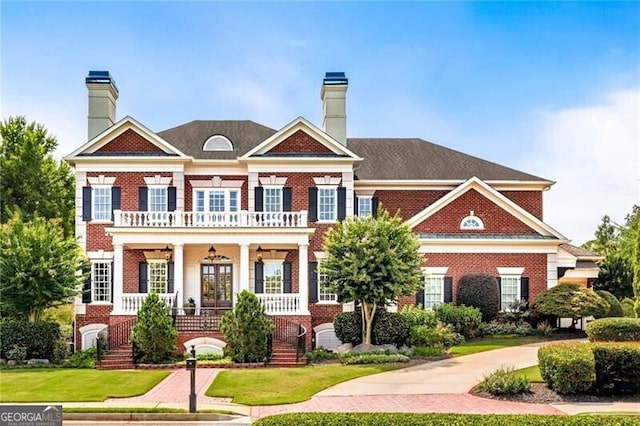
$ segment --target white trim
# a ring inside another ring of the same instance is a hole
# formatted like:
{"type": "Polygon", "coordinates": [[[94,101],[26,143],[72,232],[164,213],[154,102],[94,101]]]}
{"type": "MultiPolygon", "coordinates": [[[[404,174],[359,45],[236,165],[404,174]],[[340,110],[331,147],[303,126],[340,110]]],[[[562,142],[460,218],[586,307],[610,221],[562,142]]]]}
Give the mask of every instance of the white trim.
{"type": "Polygon", "coordinates": [[[172,181],[172,177],[163,177],[160,175],[156,175],[152,177],[144,177],[144,180],[147,186],[157,186],[168,187],[172,181]]]}
{"type": "Polygon", "coordinates": [[[88,177],[87,180],[90,186],[93,187],[106,187],[106,186],[110,187],[114,185],[116,180],[116,177],[107,177],[103,175],[99,175],[98,177],[88,177]]]}
{"type": "Polygon", "coordinates": [[[326,252],[322,251],[314,251],[313,254],[314,252],[315,259],[319,261],[326,258],[327,256],[326,252]]]}
{"type": "MultiPolygon", "coordinates": [[[[424,180],[420,179],[406,180],[398,180],[391,179],[387,180],[373,179],[367,179],[356,181],[357,190],[363,189],[376,190],[423,190],[427,189],[434,190],[453,190],[466,181],[461,179],[449,180],[424,180]]],[[[549,189],[556,182],[543,180],[541,181],[519,181],[497,180],[486,180],[485,182],[494,188],[499,191],[544,191],[549,189]]]]}
{"type": "Polygon", "coordinates": [[[523,267],[497,267],[498,274],[501,276],[512,275],[523,275],[525,268],[523,267]]]}
{"type": "Polygon", "coordinates": [[[421,267],[420,269],[422,270],[424,274],[429,275],[443,275],[443,276],[447,274],[449,267],[421,267]]]}
{"type": "Polygon", "coordinates": [[[223,212],[231,212],[230,205],[231,200],[230,193],[233,192],[237,194],[237,209],[232,212],[239,212],[241,210],[242,202],[241,204],[242,193],[241,189],[237,187],[206,187],[192,187],[192,204],[191,209],[193,212],[204,213],[219,213],[210,210],[209,202],[210,198],[207,194],[210,192],[221,192],[225,193],[224,202],[225,203],[223,212]],[[196,192],[204,192],[204,203],[202,211],[196,209],[196,192]]]}
{"type": "Polygon", "coordinates": [[[275,175],[271,175],[267,177],[259,177],[259,181],[261,185],[261,186],[268,187],[282,187],[286,184],[287,178],[288,177],[278,177],[275,175]]]}
{"type": "Polygon", "coordinates": [[[233,144],[230,139],[220,134],[215,135],[211,136],[203,143],[202,148],[202,152],[226,152],[235,150],[233,144]],[[223,144],[227,143],[224,147],[220,145],[216,148],[212,148],[211,145],[219,144],[221,141],[223,144]]]}
{"type": "Polygon", "coordinates": [[[338,205],[339,201],[338,196],[338,185],[328,185],[322,184],[317,186],[317,194],[316,207],[317,211],[316,213],[317,219],[316,223],[324,224],[331,223],[335,223],[338,219],[338,205]],[[321,196],[321,190],[329,190],[333,191],[334,199],[333,212],[333,219],[320,219],[320,210],[321,202],[320,204],[321,196]]]}
{"type": "Polygon", "coordinates": [[[330,186],[337,187],[341,182],[341,178],[339,177],[332,177],[328,175],[321,177],[314,177],[313,180],[316,185],[320,187],[321,186],[330,186]]]}
{"type": "Polygon", "coordinates": [[[95,251],[90,251],[86,252],[86,256],[91,260],[104,260],[113,259],[114,257],[114,252],[112,251],[99,250],[95,251]]]}
{"type": "Polygon", "coordinates": [[[193,189],[200,188],[224,188],[235,189],[243,187],[244,181],[242,180],[224,180],[219,176],[215,176],[209,180],[188,180],[193,189]]]}
{"type": "Polygon", "coordinates": [[[473,209],[468,216],[464,217],[461,221],[459,226],[461,230],[485,230],[484,223],[481,218],[475,216],[473,209]],[[476,226],[470,224],[472,223],[478,224],[476,226]]]}
{"type": "Polygon", "coordinates": [[[563,243],[563,241],[551,240],[524,240],[502,239],[501,240],[487,239],[433,239],[419,239],[420,246],[417,252],[421,254],[434,253],[533,253],[556,254],[558,245],[563,243]]]}

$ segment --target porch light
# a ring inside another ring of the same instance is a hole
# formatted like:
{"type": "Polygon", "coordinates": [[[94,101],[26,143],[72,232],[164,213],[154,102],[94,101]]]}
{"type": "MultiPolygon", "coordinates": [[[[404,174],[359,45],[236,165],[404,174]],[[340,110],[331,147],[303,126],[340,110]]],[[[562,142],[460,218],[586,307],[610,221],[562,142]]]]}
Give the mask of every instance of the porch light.
{"type": "Polygon", "coordinates": [[[168,245],[163,249],[161,250],[166,260],[168,261],[171,259],[172,255],[172,250],[168,245]]]}
{"type": "Polygon", "coordinates": [[[262,262],[263,258],[263,250],[260,245],[257,249],[256,251],[257,255],[256,255],[258,262],[262,262]]]}
{"type": "Polygon", "coordinates": [[[214,259],[216,255],[216,250],[214,246],[212,245],[209,249],[207,258],[210,260],[214,260],[214,259]]]}

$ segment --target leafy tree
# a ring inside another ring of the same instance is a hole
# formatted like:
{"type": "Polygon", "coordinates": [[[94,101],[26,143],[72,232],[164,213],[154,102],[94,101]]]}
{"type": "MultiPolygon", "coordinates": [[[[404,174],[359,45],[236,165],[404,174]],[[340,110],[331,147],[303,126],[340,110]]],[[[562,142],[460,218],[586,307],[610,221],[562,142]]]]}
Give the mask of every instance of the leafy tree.
{"type": "Polygon", "coordinates": [[[176,350],[177,332],[173,325],[172,320],[169,314],[169,308],[165,302],[155,293],[150,293],[146,298],[138,312],[138,319],[132,331],[132,341],[137,347],[142,354],[140,359],[144,362],[158,363],[170,359],[176,350]]]}
{"type": "Polygon", "coordinates": [[[488,322],[494,319],[500,310],[500,292],[496,278],[488,274],[468,274],[461,277],[458,282],[457,304],[466,306],[477,307],[482,314],[482,320],[488,322]]]}
{"type": "Polygon", "coordinates": [[[75,274],[83,265],[83,256],[80,248],[74,238],[63,236],[58,220],[46,220],[38,216],[30,222],[24,222],[20,214],[16,213],[9,222],[0,226],[0,307],[3,317],[10,317],[32,321],[41,321],[44,309],[70,302],[82,283],[82,277],[75,274]]]}
{"type": "Polygon", "coordinates": [[[603,256],[608,256],[616,251],[616,241],[620,232],[618,225],[612,222],[609,215],[603,216],[601,224],[597,228],[595,232],[595,238],[582,245],[585,249],[603,256]]]}
{"type": "Polygon", "coordinates": [[[594,284],[594,289],[607,291],[611,293],[619,299],[633,296],[633,278],[634,276],[633,267],[630,260],[617,253],[612,253],[603,260],[600,264],[600,270],[597,280],[594,284]]]}
{"type": "Polygon", "coordinates": [[[225,335],[227,342],[225,349],[225,354],[231,357],[234,362],[242,363],[247,362],[265,362],[268,358],[268,335],[274,331],[274,324],[266,317],[265,308],[260,302],[256,295],[244,289],[239,295],[235,309],[224,314],[220,322],[220,329],[225,335]]]}
{"type": "Polygon", "coordinates": [[[421,259],[418,253],[419,242],[407,225],[403,224],[398,214],[392,217],[381,208],[377,217],[349,218],[328,231],[325,235],[323,248],[327,256],[320,265],[320,269],[325,276],[330,289],[344,302],[360,301],[363,327],[363,343],[370,344],[372,327],[377,307],[396,300],[400,296],[415,294],[419,287],[421,279],[420,265],[421,259]]]}
{"type": "Polygon", "coordinates": [[[595,316],[595,318],[610,317],[623,317],[623,310],[621,305],[618,299],[611,293],[607,291],[601,290],[596,290],[596,294],[605,299],[610,306],[609,310],[602,316],[595,316]]]}
{"type": "Polygon", "coordinates": [[[0,211],[0,222],[5,223],[13,216],[13,212],[21,211],[25,221],[29,221],[38,215],[47,219],[60,218],[65,237],[74,233],[74,179],[70,168],[64,161],[57,161],[51,156],[58,144],[54,136],[49,135],[43,125],[34,122],[28,123],[23,116],[9,118],[0,124],[0,197],[2,204],[0,211]]]}
{"type": "Polygon", "coordinates": [[[637,223],[636,230],[635,251],[634,249],[635,254],[634,261],[635,261],[634,274],[634,280],[633,284],[634,292],[636,298],[635,303],[635,307],[636,317],[640,318],[640,224],[637,223]]]}
{"type": "Polygon", "coordinates": [[[591,316],[604,316],[609,310],[610,306],[603,298],[599,296],[592,290],[573,283],[563,283],[549,289],[544,292],[537,297],[534,303],[534,309],[539,313],[546,315],[551,315],[563,318],[572,318],[571,328],[575,328],[578,319],[582,317],[591,316]]]}

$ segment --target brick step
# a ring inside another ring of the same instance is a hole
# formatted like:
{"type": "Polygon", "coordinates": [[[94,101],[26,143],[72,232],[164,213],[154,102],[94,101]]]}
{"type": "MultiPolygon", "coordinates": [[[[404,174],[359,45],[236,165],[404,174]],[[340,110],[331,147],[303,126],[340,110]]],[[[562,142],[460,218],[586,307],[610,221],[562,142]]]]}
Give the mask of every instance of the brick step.
{"type": "Polygon", "coordinates": [[[129,369],[135,369],[135,366],[132,364],[111,364],[107,365],[101,365],[97,367],[97,369],[102,370],[108,370],[129,369]]]}

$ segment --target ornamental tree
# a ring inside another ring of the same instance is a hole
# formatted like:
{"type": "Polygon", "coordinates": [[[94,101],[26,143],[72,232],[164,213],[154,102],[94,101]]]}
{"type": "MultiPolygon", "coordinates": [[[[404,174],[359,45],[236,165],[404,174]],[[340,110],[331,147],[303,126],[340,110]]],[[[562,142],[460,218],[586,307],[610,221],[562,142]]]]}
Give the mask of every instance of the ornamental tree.
{"type": "Polygon", "coordinates": [[[172,317],[169,314],[169,306],[155,293],[150,293],[145,299],[138,313],[138,319],[132,331],[132,342],[136,345],[138,350],[142,353],[141,360],[144,362],[159,363],[168,359],[176,352],[177,332],[173,325],[172,317]]]}
{"type": "Polygon", "coordinates": [[[323,249],[327,254],[319,266],[321,273],[325,275],[328,287],[343,302],[359,301],[361,305],[363,332],[363,343],[370,344],[373,321],[378,306],[397,301],[398,297],[415,294],[419,287],[421,280],[419,245],[417,238],[397,214],[391,217],[387,211],[380,209],[377,217],[351,217],[339,223],[325,234],[323,249]]]}
{"type": "Polygon", "coordinates": [[[24,222],[20,214],[16,213],[9,222],[0,226],[0,304],[2,318],[11,317],[35,322],[41,320],[44,309],[70,302],[77,293],[82,283],[82,277],[77,274],[84,262],[82,252],[75,239],[71,237],[64,237],[58,220],[46,220],[41,217],[36,217],[30,222],[24,222]]]}
{"type": "Polygon", "coordinates": [[[593,290],[574,283],[563,283],[545,291],[536,298],[534,304],[534,309],[539,313],[546,315],[550,315],[562,318],[572,318],[571,328],[575,328],[578,319],[582,317],[592,316],[599,317],[606,315],[610,308],[608,302],[598,295],[593,290]]]}

